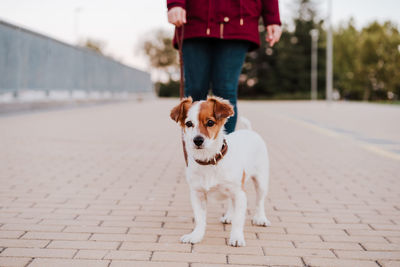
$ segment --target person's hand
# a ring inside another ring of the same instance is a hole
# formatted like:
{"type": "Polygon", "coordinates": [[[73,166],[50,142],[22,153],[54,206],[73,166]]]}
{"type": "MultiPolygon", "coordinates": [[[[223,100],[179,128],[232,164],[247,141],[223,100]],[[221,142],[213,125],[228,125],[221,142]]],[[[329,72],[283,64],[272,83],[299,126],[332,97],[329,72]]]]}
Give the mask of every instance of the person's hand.
{"type": "Polygon", "coordinates": [[[168,12],[168,22],[175,25],[175,26],[179,27],[186,23],[186,10],[181,7],[172,7],[168,12]]]}
{"type": "Polygon", "coordinates": [[[278,42],[281,36],[282,32],[281,26],[279,25],[273,24],[275,25],[268,25],[266,28],[267,33],[266,36],[266,42],[268,42],[271,47],[276,43],[278,42]]]}

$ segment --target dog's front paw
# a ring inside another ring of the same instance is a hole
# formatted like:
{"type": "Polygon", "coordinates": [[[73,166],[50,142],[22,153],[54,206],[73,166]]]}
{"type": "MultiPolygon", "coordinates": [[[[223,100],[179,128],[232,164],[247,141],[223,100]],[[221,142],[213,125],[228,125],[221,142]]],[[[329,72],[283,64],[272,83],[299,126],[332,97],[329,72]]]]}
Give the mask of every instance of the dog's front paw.
{"type": "Polygon", "coordinates": [[[231,216],[228,214],[226,214],[220,218],[220,222],[224,224],[230,224],[232,220],[231,216]]]}
{"type": "Polygon", "coordinates": [[[203,239],[203,235],[198,233],[192,232],[192,233],[184,235],[180,239],[182,243],[189,243],[194,244],[199,242],[203,239]]]}
{"type": "Polygon", "coordinates": [[[243,234],[234,234],[232,232],[229,241],[229,245],[232,246],[237,247],[241,247],[246,245],[243,234]]]}
{"type": "Polygon", "coordinates": [[[267,227],[265,226],[271,226],[271,222],[264,216],[261,216],[255,215],[252,220],[252,223],[255,225],[267,227]]]}

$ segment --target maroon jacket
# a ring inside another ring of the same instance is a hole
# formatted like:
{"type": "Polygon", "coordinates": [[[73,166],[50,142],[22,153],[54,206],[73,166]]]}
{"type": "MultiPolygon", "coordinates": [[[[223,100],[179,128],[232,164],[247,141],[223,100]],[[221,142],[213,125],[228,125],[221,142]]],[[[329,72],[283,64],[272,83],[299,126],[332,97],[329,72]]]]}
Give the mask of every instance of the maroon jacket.
{"type": "MultiPolygon", "coordinates": [[[[258,22],[261,15],[265,26],[273,24],[281,24],[280,20],[278,0],[167,0],[167,4],[168,10],[174,7],[179,6],[185,9],[187,13],[187,22],[184,27],[184,39],[202,37],[243,40],[247,40],[252,43],[250,51],[259,47],[260,43],[258,28],[258,22]]],[[[176,41],[174,38],[174,43],[176,47],[176,41]]]]}

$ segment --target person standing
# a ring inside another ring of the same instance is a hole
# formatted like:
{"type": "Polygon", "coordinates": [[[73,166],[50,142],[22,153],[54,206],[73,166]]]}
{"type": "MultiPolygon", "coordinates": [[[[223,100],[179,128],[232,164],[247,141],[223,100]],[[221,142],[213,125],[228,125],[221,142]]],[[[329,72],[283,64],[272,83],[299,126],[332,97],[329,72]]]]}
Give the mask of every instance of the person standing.
{"type": "MultiPolygon", "coordinates": [[[[194,101],[205,100],[211,86],[213,94],[228,100],[234,107],[235,115],[229,119],[225,126],[227,133],[234,132],[237,120],[237,91],[239,78],[245,58],[247,52],[256,49],[260,46],[259,31],[259,20],[261,16],[267,32],[266,41],[271,47],[281,38],[281,27],[278,0],[167,0],[168,16],[168,21],[176,26],[178,32],[175,36],[180,36],[181,26],[184,25],[183,50],[185,89],[185,96],[191,96],[194,101]]],[[[177,41],[174,37],[173,45],[177,48],[177,41]]]]}

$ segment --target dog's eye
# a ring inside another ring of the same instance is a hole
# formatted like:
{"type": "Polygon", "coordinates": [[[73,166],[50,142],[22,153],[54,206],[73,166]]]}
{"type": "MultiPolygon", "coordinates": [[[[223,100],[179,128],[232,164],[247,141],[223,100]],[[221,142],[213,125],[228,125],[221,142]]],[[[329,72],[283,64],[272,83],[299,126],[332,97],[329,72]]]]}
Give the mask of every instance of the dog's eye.
{"type": "Polygon", "coordinates": [[[188,127],[193,127],[193,123],[190,121],[188,121],[184,124],[188,127]]]}
{"type": "Polygon", "coordinates": [[[206,125],[207,127],[211,127],[215,125],[215,122],[211,120],[208,120],[207,124],[206,125]]]}

